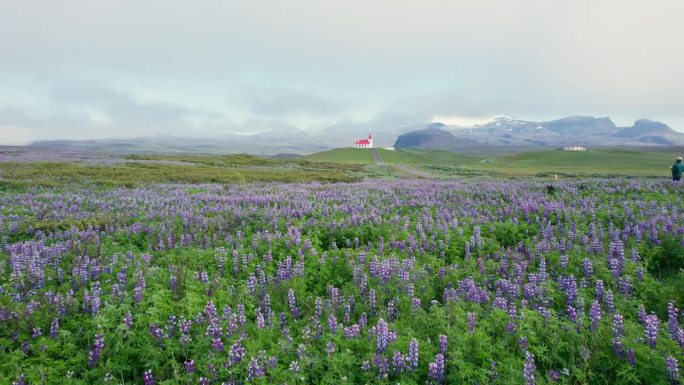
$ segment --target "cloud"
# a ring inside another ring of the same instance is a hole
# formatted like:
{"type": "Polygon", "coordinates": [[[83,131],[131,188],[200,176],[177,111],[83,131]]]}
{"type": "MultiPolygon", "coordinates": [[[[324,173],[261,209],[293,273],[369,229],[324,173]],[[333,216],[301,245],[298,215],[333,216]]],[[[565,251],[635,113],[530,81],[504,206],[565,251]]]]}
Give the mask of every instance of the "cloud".
{"type": "Polygon", "coordinates": [[[276,116],[307,115],[314,116],[327,116],[340,114],[344,109],[343,103],[328,98],[324,98],[313,94],[295,90],[280,90],[252,89],[247,93],[245,102],[250,110],[257,115],[276,116]]]}
{"type": "MultiPolygon", "coordinates": [[[[19,107],[28,120],[18,126],[57,126],[45,119],[65,115],[89,128],[88,134],[103,137],[122,133],[153,134],[166,131],[197,132],[204,130],[246,131],[251,123],[263,129],[268,122],[303,128],[322,127],[338,121],[377,122],[399,125],[440,116],[479,117],[506,114],[532,119],[545,119],[574,114],[608,115],[620,122],[643,117],[663,120],[684,131],[684,75],[683,22],[684,2],[677,0],[630,1],[618,0],[457,0],[359,0],[227,1],[205,0],[166,1],[158,0],[122,0],[114,2],[25,0],[0,4],[0,105],[19,107]]],[[[62,126],[35,135],[74,135],[69,127],[62,126]]]]}
{"type": "Polygon", "coordinates": [[[115,125],[128,126],[163,125],[176,125],[185,124],[183,118],[189,115],[190,111],[182,106],[174,103],[156,102],[140,102],[130,95],[94,83],[70,80],[56,85],[52,90],[52,96],[55,102],[62,104],[93,108],[106,117],[115,125]]]}

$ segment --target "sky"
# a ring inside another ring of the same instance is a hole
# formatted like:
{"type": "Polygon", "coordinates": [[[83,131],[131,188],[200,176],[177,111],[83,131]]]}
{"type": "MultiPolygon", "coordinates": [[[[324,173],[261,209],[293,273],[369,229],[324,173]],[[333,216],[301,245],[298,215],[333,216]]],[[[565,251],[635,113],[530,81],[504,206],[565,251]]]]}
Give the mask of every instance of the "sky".
{"type": "Polygon", "coordinates": [[[573,115],[610,116],[617,124],[626,126],[643,117],[665,122],[678,131],[684,131],[684,33],[684,1],[678,0],[301,0],[127,0],[105,1],[79,0],[0,0],[0,144],[25,144],[35,140],[121,138],[163,135],[209,137],[230,133],[251,133],[286,129],[319,130],[349,124],[388,128],[438,121],[456,124],[475,124],[502,114],[530,120],[548,120],[573,115]]]}

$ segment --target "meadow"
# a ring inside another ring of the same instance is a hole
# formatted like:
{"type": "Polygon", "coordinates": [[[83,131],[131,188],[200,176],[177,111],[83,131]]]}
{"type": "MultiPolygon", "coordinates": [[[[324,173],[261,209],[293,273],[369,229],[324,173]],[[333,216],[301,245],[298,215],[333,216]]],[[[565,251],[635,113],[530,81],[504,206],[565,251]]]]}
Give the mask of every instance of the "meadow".
{"type": "MultiPolygon", "coordinates": [[[[0,222],[0,384],[367,384],[679,384],[684,350],[684,209],[681,184],[662,178],[625,177],[567,178],[556,181],[532,177],[505,177],[503,158],[532,170],[539,155],[505,155],[488,163],[472,155],[415,153],[402,160],[401,152],[380,155],[384,162],[436,173],[441,179],[404,179],[391,168],[381,179],[368,178],[369,164],[354,161],[355,153],[345,150],[330,158],[269,159],[246,156],[136,155],[111,163],[25,161],[1,163],[0,222]],[[475,177],[459,177],[449,165],[483,173],[475,177]]],[[[646,176],[660,172],[659,158],[642,166],[646,176]]]]}
{"type": "MultiPolygon", "coordinates": [[[[601,148],[580,152],[552,150],[540,150],[515,153],[501,153],[493,152],[481,154],[466,154],[442,151],[401,150],[391,151],[383,149],[377,149],[380,159],[391,168],[397,165],[406,165],[434,173],[436,177],[487,175],[498,177],[514,177],[523,176],[552,177],[557,174],[560,178],[587,177],[616,177],[620,176],[669,177],[669,168],[676,157],[684,154],[680,148],[668,148],[663,150],[643,149],[623,149],[601,148]]],[[[304,158],[313,161],[321,161],[360,165],[373,163],[368,153],[363,149],[335,149],[328,151],[310,155],[304,158]]]]}

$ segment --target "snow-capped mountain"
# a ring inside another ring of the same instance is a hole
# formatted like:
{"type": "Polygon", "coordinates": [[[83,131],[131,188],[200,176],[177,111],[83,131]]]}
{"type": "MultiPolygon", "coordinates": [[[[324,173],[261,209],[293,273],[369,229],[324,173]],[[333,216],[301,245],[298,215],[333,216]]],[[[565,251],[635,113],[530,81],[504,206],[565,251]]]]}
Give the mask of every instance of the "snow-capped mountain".
{"type": "Polygon", "coordinates": [[[549,148],[565,146],[603,147],[610,146],[684,145],[684,134],[675,131],[665,124],[645,119],[637,120],[632,127],[618,127],[607,117],[575,116],[549,121],[538,122],[503,116],[496,118],[490,122],[470,127],[440,125],[432,124],[426,128],[405,133],[399,136],[394,145],[398,148],[446,149],[464,151],[474,151],[491,147],[502,147],[521,148],[540,147],[549,148]]]}

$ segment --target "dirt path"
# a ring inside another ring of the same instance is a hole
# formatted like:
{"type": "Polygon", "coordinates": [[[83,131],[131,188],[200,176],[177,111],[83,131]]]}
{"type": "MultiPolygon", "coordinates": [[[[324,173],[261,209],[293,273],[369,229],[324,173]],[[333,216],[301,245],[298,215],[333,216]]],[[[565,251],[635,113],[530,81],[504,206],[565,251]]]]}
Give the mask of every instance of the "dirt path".
{"type": "Polygon", "coordinates": [[[370,148],[370,152],[372,156],[373,160],[376,165],[381,165],[383,164],[376,149],[374,148],[370,148]]]}

